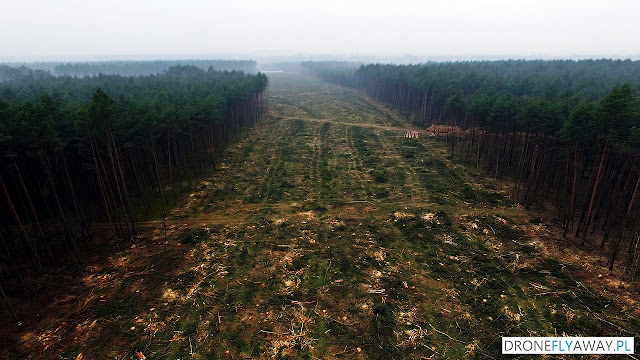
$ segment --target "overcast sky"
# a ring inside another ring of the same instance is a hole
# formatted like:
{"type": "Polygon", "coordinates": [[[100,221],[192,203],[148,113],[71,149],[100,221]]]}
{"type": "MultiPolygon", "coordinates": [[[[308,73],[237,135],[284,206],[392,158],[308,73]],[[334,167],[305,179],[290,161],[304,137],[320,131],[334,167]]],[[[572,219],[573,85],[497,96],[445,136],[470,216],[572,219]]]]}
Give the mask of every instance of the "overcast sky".
{"type": "Polygon", "coordinates": [[[386,1],[282,0],[237,0],[231,1],[193,0],[3,0],[0,4],[0,59],[61,59],[77,56],[230,54],[304,53],[458,55],[540,54],[550,56],[568,56],[578,54],[618,56],[640,54],[640,0],[451,0],[429,1],[390,0],[386,1]]]}

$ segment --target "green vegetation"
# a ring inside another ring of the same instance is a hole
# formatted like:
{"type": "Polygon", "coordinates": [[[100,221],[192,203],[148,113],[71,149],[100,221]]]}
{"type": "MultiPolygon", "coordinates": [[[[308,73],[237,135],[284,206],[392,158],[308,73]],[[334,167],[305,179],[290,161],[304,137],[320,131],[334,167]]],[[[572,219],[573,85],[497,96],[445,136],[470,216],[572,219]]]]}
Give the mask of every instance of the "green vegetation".
{"type": "Polygon", "coordinates": [[[94,232],[92,222],[97,221],[108,223],[118,239],[133,240],[137,231],[139,218],[143,216],[158,218],[209,169],[215,168],[229,140],[238,137],[242,129],[252,126],[265,110],[264,91],[267,85],[267,76],[230,72],[206,71],[193,66],[175,66],[158,76],[124,77],[117,75],[79,78],[59,77],[29,71],[17,79],[0,83],[0,201],[0,229],[2,262],[7,266],[1,275],[19,283],[33,272],[41,273],[60,264],[60,257],[71,251],[79,260],[78,243],[88,243],[94,232]]]}
{"type": "Polygon", "coordinates": [[[78,77],[106,75],[139,76],[160,74],[167,71],[174,66],[194,66],[204,70],[227,71],[241,71],[247,73],[255,73],[257,65],[254,60],[156,60],[152,61],[98,61],[75,63],[59,63],[49,62],[27,63],[11,63],[7,65],[0,64],[0,81],[19,79],[33,72],[45,75],[45,71],[57,76],[67,76],[78,77]]]}
{"type": "Polygon", "coordinates": [[[546,201],[552,199],[555,203],[565,238],[573,237],[587,248],[607,249],[609,270],[617,264],[632,280],[640,271],[640,243],[634,233],[640,228],[639,205],[636,199],[640,181],[640,174],[637,170],[640,151],[638,136],[640,125],[640,103],[638,95],[640,61],[587,60],[525,61],[509,61],[430,63],[419,65],[363,65],[356,70],[352,64],[303,62],[304,69],[328,81],[364,90],[369,97],[388,105],[434,133],[444,134],[452,154],[495,177],[509,176],[516,183],[512,195],[515,201],[529,207],[544,207],[546,201]]]}
{"type": "MultiPolygon", "coordinates": [[[[163,219],[138,223],[140,237],[132,244],[86,266],[81,275],[50,291],[65,302],[47,302],[42,321],[32,323],[3,355],[34,358],[77,357],[81,352],[85,358],[193,358],[197,359],[258,358],[307,359],[439,359],[500,358],[500,336],[615,335],[635,336],[640,330],[640,315],[615,275],[605,275],[612,283],[598,283],[596,275],[585,273],[581,259],[554,258],[546,249],[548,211],[524,209],[502,192],[503,184],[451,153],[446,143],[438,138],[404,139],[404,130],[416,128],[403,118],[369,100],[357,91],[328,84],[309,76],[280,74],[269,77],[269,110],[264,118],[227,149],[214,170],[201,175],[183,195],[176,191],[176,204],[163,219]]],[[[8,323],[9,315],[3,313],[2,323],[8,323]]],[[[60,270],[60,274],[74,274],[71,270],[60,270]]]]}

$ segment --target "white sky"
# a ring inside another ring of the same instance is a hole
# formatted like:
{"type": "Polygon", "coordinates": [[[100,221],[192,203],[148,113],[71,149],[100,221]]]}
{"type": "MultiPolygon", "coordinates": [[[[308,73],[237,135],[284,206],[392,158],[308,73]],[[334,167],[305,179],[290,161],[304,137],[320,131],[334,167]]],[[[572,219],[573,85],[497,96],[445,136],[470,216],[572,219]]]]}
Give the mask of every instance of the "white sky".
{"type": "Polygon", "coordinates": [[[90,56],[176,54],[241,54],[302,52],[308,53],[457,55],[536,54],[563,56],[578,54],[597,54],[610,55],[640,54],[640,0],[451,0],[429,1],[391,0],[385,1],[363,0],[298,0],[239,0],[233,1],[193,0],[0,0],[0,59],[15,58],[61,58],[76,55],[90,56]]]}

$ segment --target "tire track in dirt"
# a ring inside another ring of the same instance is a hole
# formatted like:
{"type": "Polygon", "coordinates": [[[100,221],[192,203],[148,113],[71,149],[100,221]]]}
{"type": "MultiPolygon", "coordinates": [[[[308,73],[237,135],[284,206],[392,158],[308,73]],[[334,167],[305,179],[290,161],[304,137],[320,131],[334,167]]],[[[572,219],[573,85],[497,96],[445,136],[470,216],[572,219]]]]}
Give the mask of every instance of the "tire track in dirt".
{"type": "Polygon", "coordinates": [[[428,201],[429,197],[428,191],[422,186],[418,175],[415,170],[415,164],[405,159],[401,156],[401,152],[399,148],[401,146],[400,142],[406,139],[401,138],[396,141],[392,141],[389,137],[381,136],[381,147],[388,153],[394,155],[390,155],[394,161],[400,162],[400,167],[407,176],[409,178],[404,183],[402,187],[402,193],[407,195],[406,199],[412,202],[415,202],[423,204],[428,201]]]}
{"type": "Polygon", "coordinates": [[[364,199],[367,197],[366,187],[365,183],[370,180],[365,175],[361,157],[354,156],[357,152],[353,145],[353,129],[348,126],[344,127],[346,141],[345,146],[348,153],[347,160],[348,168],[348,173],[352,174],[352,178],[350,183],[353,190],[352,193],[353,200],[364,199]]]}

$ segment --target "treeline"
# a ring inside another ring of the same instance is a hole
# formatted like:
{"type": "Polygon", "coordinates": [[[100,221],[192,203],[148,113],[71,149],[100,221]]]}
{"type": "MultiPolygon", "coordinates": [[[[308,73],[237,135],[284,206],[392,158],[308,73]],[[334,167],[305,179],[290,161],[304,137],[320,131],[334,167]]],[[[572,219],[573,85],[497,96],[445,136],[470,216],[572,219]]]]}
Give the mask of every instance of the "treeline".
{"type": "MultiPolygon", "coordinates": [[[[14,67],[6,65],[0,64],[0,82],[12,80],[17,80],[25,77],[34,75],[34,70],[31,69],[25,66],[14,67]]],[[[46,75],[50,75],[46,72],[41,70],[39,71],[46,75]]]]}
{"type": "Polygon", "coordinates": [[[48,72],[52,75],[79,77],[105,75],[138,76],[159,74],[174,66],[194,66],[204,70],[227,71],[242,71],[246,73],[257,73],[257,63],[253,60],[155,60],[151,61],[131,60],[129,61],[95,61],[62,63],[52,62],[20,63],[14,63],[0,64],[0,81],[9,80],[14,80],[21,75],[27,74],[30,70],[44,73],[48,72]]]}
{"type": "Polygon", "coordinates": [[[510,176],[515,180],[514,200],[528,206],[544,204],[549,199],[555,204],[565,237],[573,237],[586,247],[606,250],[610,270],[618,263],[633,278],[638,272],[640,257],[640,228],[638,191],[640,183],[640,107],[637,95],[640,84],[640,62],[627,60],[537,61],[513,61],[438,63],[400,66],[374,64],[363,66],[353,72],[353,78],[344,76],[345,69],[330,71],[331,65],[316,65],[316,74],[325,80],[362,89],[372,98],[395,108],[423,127],[435,126],[446,134],[451,151],[468,162],[484,169],[493,176],[510,176]]]}
{"type": "Polygon", "coordinates": [[[316,76],[326,81],[344,86],[355,87],[355,71],[364,64],[359,62],[337,61],[323,61],[321,62],[307,61],[300,64],[303,73],[316,76]]]}
{"type": "Polygon", "coordinates": [[[222,72],[201,69],[194,66],[175,66],[160,75],[129,77],[114,75],[81,78],[61,77],[32,73],[22,77],[19,81],[8,81],[0,84],[0,278],[22,279],[27,273],[36,273],[56,264],[61,254],[78,254],[79,243],[87,241],[93,234],[92,223],[96,221],[108,223],[113,233],[121,239],[133,239],[137,229],[136,216],[174,202],[179,194],[195,185],[197,177],[204,171],[215,167],[227,142],[264,114],[267,79],[263,74],[251,75],[240,72],[222,72]]]}
{"type": "Polygon", "coordinates": [[[205,70],[212,69],[218,71],[242,71],[246,73],[256,73],[257,63],[253,60],[156,60],[154,61],[107,61],[59,64],[54,69],[54,74],[59,75],[65,75],[82,77],[87,76],[95,76],[101,74],[115,74],[125,76],[136,76],[158,74],[163,72],[174,66],[194,66],[205,70]]]}

